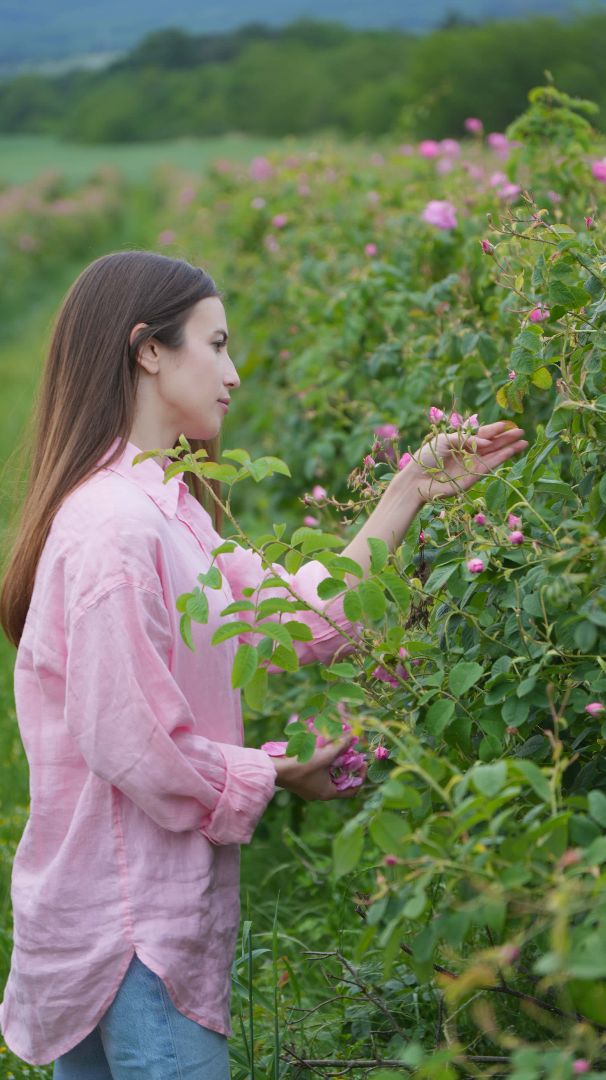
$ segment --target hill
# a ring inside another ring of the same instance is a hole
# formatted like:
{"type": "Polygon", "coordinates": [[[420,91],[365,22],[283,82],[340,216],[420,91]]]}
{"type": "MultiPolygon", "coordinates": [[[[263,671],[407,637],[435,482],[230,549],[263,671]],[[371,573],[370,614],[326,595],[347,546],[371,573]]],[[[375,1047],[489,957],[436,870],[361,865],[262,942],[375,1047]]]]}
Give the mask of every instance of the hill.
{"type": "Polygon", "coordinates": [[[197,33],[227,32],[252,21],[278,27],[300,17],[334,20],[356,28],[396,28],[419,33],[430,30],[452,17],[475,22],[496,18],[503,19],[539,13],[565,17],[587,9],[603,10],[606,0],[446,0],[426,0],[422,5],[406,0],[376,0],[372,5],[366,0],[282,0],[278,6],[271,0],[235,0],[223,5],[196,0],[173,0],[169,10],[163,0],[104,0],[103,4],[85,5],[79,0],[59,0],[51,5],[45,0],[0,0],[0,71],[8,75],[23,67],[39,64],[45,61],[79,57],[88,63],[88,58],[127,50],[150,31],[172,25],[197,33]]]}

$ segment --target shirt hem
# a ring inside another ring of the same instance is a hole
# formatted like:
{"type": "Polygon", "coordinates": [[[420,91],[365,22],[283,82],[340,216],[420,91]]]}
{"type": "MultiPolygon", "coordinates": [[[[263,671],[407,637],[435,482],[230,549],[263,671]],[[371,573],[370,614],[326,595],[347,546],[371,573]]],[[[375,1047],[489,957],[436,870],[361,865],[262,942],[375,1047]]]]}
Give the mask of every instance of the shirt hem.
{"type": "Polygon", "coordinates": [[[6,1043],[10,1050],[28,1064],[37,1065],[44,1065],[51,1064],[59,1057],[72,1049],[92,1032],[101,1018],[110,1006],[114,999],[136,952],[133,946],[127,963],[104,1002],[95,1019],[79,1034],[73,1038],[72,1037],[51,1052],[49,1058],[46,1054],[42,1057],[29,1057],[20,1050],[16,1043],[11,1042],[9,1035],[4,1031],[3,1036],[6,1043]]]}
{"type": "Polygon", "coordinates": [[[119,976],[94,1020],[79,1033],[62,1044],[51,1052],[50,1056],[27,1056],[11,1038],[6,1032],[2,1032],[6,1044],[13,1053],[27,1063],[35,1066],[52,1064],[55,1060],[74,1048],[94,1030],[102,1017],[111,1005],[126,974],[134,956],[135,956],[160,978],[166,987],[172,1002],[178,1010],[189,1019],[208,1029],[228,1037],[234,1033],[230,1024],[226,1025],[212,1017],[203,1017],[191,1011],[181,1004],[171,981],[154,968],[133,946],[126,965],[119,976]]]}

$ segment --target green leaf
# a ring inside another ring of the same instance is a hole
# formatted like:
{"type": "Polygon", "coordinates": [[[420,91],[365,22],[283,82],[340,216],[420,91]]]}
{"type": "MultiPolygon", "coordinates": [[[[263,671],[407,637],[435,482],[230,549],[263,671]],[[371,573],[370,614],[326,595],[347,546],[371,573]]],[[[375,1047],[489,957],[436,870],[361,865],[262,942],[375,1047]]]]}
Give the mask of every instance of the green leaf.
{"type": "Polygon", "coordinates": [[[449,687],[453,694],[460,696],[465,693],[479,680],[483,673],[483,668],[478,663],[465,661],[459,661],[450,672],[449,677],[449,687]]]}
{"type": "Polygon", "coordinates": [[[537,388],[544,389],[550,389],[552,385],[552,375],[546,367],[541,367],[532,373],[531,377],[531,381],[537,388]]]}
{"type": "Polygon", "coordinates": [[[387,569],[379,578],[400,609],[405,614],[409,612],[411,592],[410,588],[394,569],[387,569]]]}
{"type": "Polygon", "coordinates": [[[296,672],[299,668],[299,660],[297,654],[294,649],[286,647],[282,645],[278,645],[274,650],[271,657],[272,663],[276,666],[281,668],[289,672],[296,672]]]}
{"type": "Polygon", "coordinates": [[[456,562],[444,563],[434,568],[425,584],[425,592],[437,592],[448,580],[454,572],[460,565],[458,559],[456,562]]]}
{"type": "Polygon", "coordinates": [[[313,634],[311,629],[307,624],[297,620],[290,619],[283,624],[286,628],[292,639],[304,641],[308,641],[313,640],[313,634]]]}
{"type": "Polygon", "coordinates": [[[212,462],[199,462],[197,469],[202,476],[213,479],[230,484],[237,476],[237,471],[233,465],[219,464],[212,462]]]}
{"type": "Polygon", "coordinates": [[[330,667],[323,669],[322,673],[326,676],[333,676],[343,678],[354,678],[357,673],[357,669],[352,663],[345,661],[332,664],[330,667]]]}
{"type": "Polygon", "coordinates": [[[257,467],[261,467],[264,476],[272,475],[274,472],[289,477],[292,475],[288,466],[283,460],[277,457],[269,455],[256,459],[254,463],[257,467]]]}
{"type": "Polygon", "coordinates": [[[323,564],[329,569],[332,574],[342,573],[343,574],[351,574],[360,578],[364,578],[364,572],[361,566],[357,562],[346,556],[331,552],[325,554],[322,560],[323,564]]]}
{"type": "Polygon", "coordinates": [[[559,280],[552,280],[549,284],[547,292],[547,302],[552,305],[561,305],[567,310],[575,310],[580,308],[589,302],[591,298],[588,293],[583,287],[575,285],[574,286],[568,285],[559,280]]]}
{"type": "Polygon", "coordinates": [[[208,600],[206,596],[200,589],[196,588],[187,601],[185,610],[188,616],[195,621],[201,623],[206,623],[208,620],[209,609],[208,600]]]}
{"type": "Polygon", "coordinates": [[[236,461],[240,464],[246,464],[251,460],[250,455],[246,450],[240,449],[223,450],[221,456],[236,461]]]}
{"type": "Polygon", "coordinates": [[[549,804],[551,799],[551,790],[546,776],[541,772],[540,768],[531,761],[516,759],[511,764],[514,771],[521,775],[524,780],[528,783],[543,802],[549,804]]]}
{"type": "Polygon", "coordinates": [[[490,764],[480,765],[474,767],[471,775],[472,781],[477,791],[486,796],[491,797],[497,794],[503,787],[507,779],[507,764],[504,760],[490,764]]]}
{"type": "Polygon", "coordinates": [[[333,840],[333,866],[336,877],[340,877],[350,872],[357,866],[362,854],[364,838],[363,826],[354,820],[346,824],[333,840]]]}
{"type": "Polygon", "coordinates": [[[364,690],[356,683],[344,683],[339,684],[334,684],[329,686],[326,693],[329,699],[334,701],[347,700],[359,702],[363,702],[367,699],[364,690]]]}
{"type": "Polygon", "coordinates": [[[343,596],[343,607],[345,615],[350,622],[354,623],[360,620],[362,613],[362,605],[358,593],[354,590],[350,590],[343,596]]]}
{"type": "Polygon", "coordinates": [[[233,614],[246,610],[251,611],[255,611],[255,605],[252,601],[246,600],[237,601],[230,604],[220,612],[221,616],[233,614]]]}
{"type": "Polygon", "coordinates": [[[211,554],[215,556],[225,553],[229,553],[234,551],[238,545],[232,541],[226,541],[214,549],[212,549],[211,554]]]}
{"type": "Polygon", "coordinates": [[[292,639],[287,627],[288,623],[280,623],[270,620],[266,620],[261,622],[257,622],[254,627],[255,632],[259,632],[269,637],[283,645],[287,649],[292,648],[292,639]]]}
{"type": "Polygon", "coordinates": [[[258,667],[251,679],[245,684],[244,691],[244,697],[247,704],[251,709],[258,711],[262,710],[266,699],[268,687],[268,673],[266,667],[258,667]]]}
{"type": "Polygon", "coordinates": [[[218,644],[228,639],[245,632],[252,632],[253,629],[249,623],[244,621],[235,620],[224,624],[217,628],[211,639],[211,645],[218,644]]]}
{"type": "Polygon", "coordinates": [[[286,753],[290,757],[296,757],[303,763],[307,761],[312,757],[316,747],[316,736],[311,732],[306,729],[299,730],[290,736],[286,753]]]}
{"type": "Polygon", "coordinates": [[[236,689],[247,684],[252,678],[257,668],[257,651],[253,645],[248,645],[244,644],[239,646],[234,659],[234,664],[231,675],[231,685],[236,689]]]}
{"type": "Polygon", "coordinates": [[[313,535],[303,540],[301,544],[301,551],[305,554],[309,554],[325,548],[334,548],[346,544],[342,538],[326,533],[318,533],[316,529],[313,535]]]}
{"type": "Polygon", "coordinates": [[[317,590],[318,596],[322,599],[330,599],[341,593],[347,588],[346,583],[337,579],[332,577],[328,577],[323,579],[317,586],[317,590]]]}
{"type": "Polygon", "coordinates": [[[370,835],[377,846],[385,853],[402,854],[405,849],[410,831],[410,827],[405,817],[397,812],[388,810],[383,810],[371,820],[369,828],[370,835]]]}
{"type": "Polygon", "coordinates": [[[374,581],[364,580],[358,585],[357,589],[364,613],[373,621],[381,619],[385,613],[386,607],[385,595],[379,586],[374,581]]]}
{"type": "Polygon", "coordinates": [[[183,614],[180,621],[180,632],[183,640],[187,647],[193,652],[196,652],[191,633],[191,617],[187,614],[183,614]]]}
{"type": "Polygon", "coordinates": [[[367,538],[367,542],[371,553],[371,569],[373,573],[377,573],[381,571],[388,561],[389,555],[389,548],[385,541],[379,538],[372,538],[367,538]]]}
{"type": "Polygon", "coordinates": [[[288,573],[293,574],[297,572],[303,561],[303,556],[300,551],[292,550],[286,554],[284,561],[284,566],[288,573]]]}
{"type": "Polygon", "coordinates": [[[439,737],[448,725],[453,717],[455,710],[455,704],[451,699],[441,698],[432,704],[427,713],[425,721],[428,731],[436,737],[439,737]]]}
{"type": "Polygon", "coordinates": [[[203,572],[198,575],[197,580],[208,587],[214,589],[220,589],[222,585],[222,576],[219,570],[216,566],[211,566],[207,572],[203,572]]]}
{"type": "Polygon", "coordinates": [[[600,825],[606,828],[606,796],[601,790],[591,790],[588,796],[588,808],[590,816],[600,825]]]}
{"type": "Polygon", "coordinates": [[[277,613],[289,613],[294,610],[298,610],[291,599],[287,599],[282,597],[273,597],[262,600],[259,604],[257,610],[257,616],[260,620],[270,615],[277,613]]]}

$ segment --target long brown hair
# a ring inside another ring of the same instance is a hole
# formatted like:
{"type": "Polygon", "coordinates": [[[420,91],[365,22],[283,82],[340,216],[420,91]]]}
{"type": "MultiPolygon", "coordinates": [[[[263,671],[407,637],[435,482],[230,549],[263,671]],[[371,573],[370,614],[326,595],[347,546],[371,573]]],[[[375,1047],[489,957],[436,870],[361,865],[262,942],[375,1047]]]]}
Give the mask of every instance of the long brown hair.
{"type": "MultiPolygon", "coordinates": [[[[71,490],[99,470],[98,462],[117,437],[121,441],[105,465],[113,463],[123,453],[133,424],[140,366],[136,360],[138,349],[152,337],[171,349],[182,345],[184,324],[193,305],[202,299],[221,295],[207,272],[184,261],[151,252],[134,250],[99,257],[82,272],[68,292],[57,315],[39,391],[24,444],[31,464],[23,503],[13,533],[0,594],[0,622],[10,642],[18,646],[32,596],[37,566],[55,514],[71,490]],[[147,324],[129,345],[129,333],[138,321],[147,324]]],[[[191,493],[211,514],[216,532],[221,532],[223,514],[197,477],[184,473],[191,493]]],[[[219,458],[220,436],[209,441],[189,440],[192,450],[205,449],[212,460],[219,458]]],[[[220,496],[220,483],[211,481],[214,492],[220,496]]]]}

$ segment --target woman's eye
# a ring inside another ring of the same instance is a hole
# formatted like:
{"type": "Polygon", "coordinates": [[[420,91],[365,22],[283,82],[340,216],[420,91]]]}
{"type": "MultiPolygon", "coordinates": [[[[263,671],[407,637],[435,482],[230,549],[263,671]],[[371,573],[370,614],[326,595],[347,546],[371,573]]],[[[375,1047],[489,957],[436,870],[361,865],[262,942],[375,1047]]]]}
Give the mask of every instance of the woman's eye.
{"type": "Polygon", "coordinates": [[[215,348],[221,349],[224,348],[226,343],[223,341],[221,342],[217,342],[213,343],[215,348]]]}

